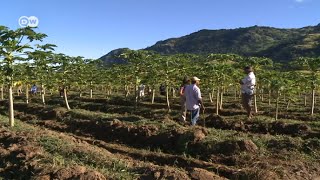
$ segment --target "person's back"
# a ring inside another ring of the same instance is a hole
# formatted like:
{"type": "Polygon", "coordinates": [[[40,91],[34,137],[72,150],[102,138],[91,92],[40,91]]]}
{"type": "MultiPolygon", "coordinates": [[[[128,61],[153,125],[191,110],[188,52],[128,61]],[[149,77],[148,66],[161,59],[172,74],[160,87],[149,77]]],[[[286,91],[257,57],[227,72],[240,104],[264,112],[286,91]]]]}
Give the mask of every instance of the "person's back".
{"type": "Polygon", "coordinates": [[[184,93],[186,100],[186,106],[188,110],[194,110],[199,108],[199,99],[201,99],[201,93],[199,87],[198,88],[196,84],[192,84],[185,87],[184,93]]]}
{"type": "Polygon", "coordinates": [[[252,95],[254,92],[254,88],[256,83],[256,79],[254,74],[255,73],[251,72],[249,74],[242,79],[241,90],[242,93],[246,93],[252,95]]]}
{"type": "Polygon", "coordinates": [[[198,86],[200,82],[200,79],[196,77],[193,77],[191,80],[192,84],[187,86],[185,89],[184,93],[186,98],[186,106],[189,111],[190,111],[191,117],[191,121],[192,125],[196,125],[197,120],[199,119],[200,106],[200,104],[204,111],[204,106],[203,104],[200,90],[198,86]]]}
{"type": "Polygon", "coordinates": [[[34,94],[36,94],[37,90],[37,86],[35,85],[33,85],[31,89],[31,92],[34,94]]]}

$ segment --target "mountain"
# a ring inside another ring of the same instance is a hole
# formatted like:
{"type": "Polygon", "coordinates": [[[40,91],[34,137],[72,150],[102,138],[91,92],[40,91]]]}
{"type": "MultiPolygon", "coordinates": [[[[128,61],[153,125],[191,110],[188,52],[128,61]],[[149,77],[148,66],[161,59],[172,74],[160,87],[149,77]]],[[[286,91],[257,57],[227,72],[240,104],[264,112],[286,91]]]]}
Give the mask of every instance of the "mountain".
{"type": "Polygon", "coordinates": [[[271,58],[278,62],[287,62],[299,56],[320,56],[320,23],[316,26],[309,26],[301,28],[297,28],[285,29],[259,26],[255,26],[244,28],[212,30],[203,30],[184,36],[177,38],[172,38],[158,42],[154,45],[146,48],[146,50],[154,51],[163,54],[190,53],[198,54],[221,53],[231,53],[246,56],[262,56],[271,58]]]}
{"type": "Polygon", "coordinates": [[[117,57],[122,54],[125,51],[129,49],[127,48],[118,48],[120,49],[116,49],[111,51],[107,54],[99,58],[99,60],[101,60],[106,66],[114,64],[122,64],[126,62],[126,61],[120,58],[117,57]]]}

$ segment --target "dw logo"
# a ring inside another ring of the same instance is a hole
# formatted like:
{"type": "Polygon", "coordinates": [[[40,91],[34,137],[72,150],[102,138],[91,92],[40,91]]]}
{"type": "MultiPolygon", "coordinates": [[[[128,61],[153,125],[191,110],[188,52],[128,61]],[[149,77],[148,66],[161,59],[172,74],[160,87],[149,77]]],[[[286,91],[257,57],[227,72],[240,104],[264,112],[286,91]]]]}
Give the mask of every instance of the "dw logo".
{"type": "Polygon", "coordinates": [[[18,21],[19,25],[22,27],[37,27],[39,23],[39,21],[37,17],[33,16],[28,17],[26,16],[21,16],[18,21]]]}

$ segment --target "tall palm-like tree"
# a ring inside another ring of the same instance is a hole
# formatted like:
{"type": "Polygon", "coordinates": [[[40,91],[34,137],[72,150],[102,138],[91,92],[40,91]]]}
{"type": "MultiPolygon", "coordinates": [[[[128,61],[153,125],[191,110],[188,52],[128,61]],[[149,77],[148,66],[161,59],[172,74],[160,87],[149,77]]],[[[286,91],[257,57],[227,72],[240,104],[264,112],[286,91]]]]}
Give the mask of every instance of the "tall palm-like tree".
{"type": "Polygon", "coordinates": [[[13,68],[14,63],[24,55],[25,55],[26,49],[32,49],[30,43],[36,41],[40,41],[47,36],[44,34],[35,32],[32,28],[28,27],[24,28],[20,28],[15,30],[11,30],[4,26],[0,26],[0,59],[4,65],[5,71],[6,81],[8,86],[9,92],[8,96],[9,98],[9,120],[10,126],[14,126],[14,116],[13,101],[13,97],[12,90],[14,77],[13,76],[14,69],[13,68]]]}

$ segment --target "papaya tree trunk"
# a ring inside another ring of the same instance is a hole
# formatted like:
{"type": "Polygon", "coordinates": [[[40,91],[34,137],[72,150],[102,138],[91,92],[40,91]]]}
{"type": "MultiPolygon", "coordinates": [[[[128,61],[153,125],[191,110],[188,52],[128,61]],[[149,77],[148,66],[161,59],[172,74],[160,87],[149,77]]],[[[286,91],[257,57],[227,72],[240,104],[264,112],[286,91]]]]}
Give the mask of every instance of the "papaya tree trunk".
{"type": "Polygon", "coordinates": [[[166,86],[166,99],[168,111],[169,113],[171,111],[170,107],[169,94],[169,88],[170,87],[166,86]]]}
{"type": "Polygon", "coordinates": [[[221,91],[220,96],[219,109],[222,109],[223,101],[223,91],[221,91]]]}
{"type": "Polygon", "coordinates": [[[307,104],[307,95],[305,93],[304,98],[304,105],[306,108],[307,104]]]}
{"type": "Polygon", "coordinates": [[[287,102],[286,110],[288,111],[289,109],[290,104],[291,100],[289,99],[287,102]]]}
{"type": "Polygon", "coordinates": [[[82,86],[80,84],[79,89],[79,96],[81,99],[82,95],[82,86]]]}
{"type": "Polygon", "coordinates": [[[45,105],[45,92],[44,85],[41,85],[41,96],[43,105],[45,105]]]}
{"type": "Polygon", "coordinates": [[[315,98],[315,89],[312,89],[312,97],[311,110],[311,116],[315,115],[314,114],[315,98]]]}
{"type": "Polygon", "coordinates": [[[137,109],[139,97],[138,96],[138,82],[137,84],[138,80],[139,79],[136,79],[135,88],[135,102],[134,109],[136,110],[137,109]]]}
{"type": "Polygon", "coordinates": [[[212,88],[211,96],[212,100],[211,102],[213,103],[214,96],[215,90],[216,89],[212,88]]]}
{"type": "Polygon", "coordinates": [[[71,109],[68,102],[67,93],[67,89],[65,88],[63,89],[64,93],[64,98],[65,104],[67,109],[70,110],[71,109]]]}
{"type": "Polygon", "coordinates": [[[128,97],[130,93],[130,90],[128,86],[126,88],[126,92],[125,97],[128,97]]]}
{"type": "Polygon", "coordinates": [[[150,103],[154,104],[155,94],[155,88],[153,88],[152,91],[152,102],[150,103]]]}
{"type": "Polygon", "coordinates": [[[212,93],[209,92],[209,99],[211,103],[213,102],[212,93]]]}
{"type": "Polygon", "coordinates": [[[93,96],[92,94],[93,94],[92,81],[90,83],[90,97],[92,100],[93,96]]]}
{"type": "Polygon", "coordinates": [[[279,106],[279,93],[277,94],[276,103],[276,111],[275,120],[278,120],[279,106]]]}
{"type": "Polygon", "coordinates": [[[1,87],[1,100],[5,99],[4,98],[4,84],[2,84],[1,87]]]}
{"type": "Polygon", "coordinates": [[[268,98],[268,104],[270,107],[271,103],[271,90],[269,90],[269,91],[268,95],[269,93],[268,98]]]}
{"type": "Polygon", "coordinates": [[[15,126],[14,125],[14,116],[13,101],[13,97],[12,86],[10,83],[9,88],[9,122],[11,127],[15,126]]]}
{"type": "Polygon", "coordinates": [[[254,95],[254,101],[255,113],[259,112],[258,111],[257,104],[257,97],[255,93],[254,95]]]}
{"type": "Polygon", "coordinates": [[[220,91],[218,87],[216,94],[216,115],[219,115],[219,101],[220,97],[219,99],[220,91]]]}
{"type": "Polygon", "coordinates": [[[26,94],[25,92],[26,96],[26,104],[29,104],[29,88],[27,83],[26,85],[26,94]]]}
{"type": "Polygon", "coordinates": [[[175,88],[171,88],[172,90],[173,98],[176,98],[176,92],[175,88]]]}

